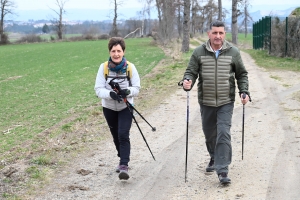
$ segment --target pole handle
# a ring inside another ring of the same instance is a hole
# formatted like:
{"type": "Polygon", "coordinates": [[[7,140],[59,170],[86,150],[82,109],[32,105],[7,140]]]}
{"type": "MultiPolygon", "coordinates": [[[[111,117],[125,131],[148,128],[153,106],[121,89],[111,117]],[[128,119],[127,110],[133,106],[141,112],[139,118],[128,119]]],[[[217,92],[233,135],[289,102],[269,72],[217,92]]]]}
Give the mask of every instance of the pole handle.
{"type": "Polygon", "coordinates": [[[243,99],[247,98],[246,97],[246,93],[243,93],[242,96],[243,99]]]}

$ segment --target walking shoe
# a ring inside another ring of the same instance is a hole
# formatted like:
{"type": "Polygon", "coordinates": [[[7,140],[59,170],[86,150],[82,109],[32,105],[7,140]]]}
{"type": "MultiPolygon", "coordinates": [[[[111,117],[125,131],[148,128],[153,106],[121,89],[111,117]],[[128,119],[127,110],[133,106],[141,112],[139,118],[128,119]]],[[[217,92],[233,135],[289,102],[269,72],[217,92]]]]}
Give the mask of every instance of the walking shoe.
{"type": "Polygon", "coordinates": [[[221,184],[227,184],[231,182],[231,179],[228,177],[226,172],[222,172],[218,174],[218,177],[221,184]]]}
{"type": "Polygon", "coordinates": [[[211,159],[209,163],[206,168],[206,172],[213,172],[215,170],[214,165],[214,161],[211,157],[211,159]]]}
{"type": "Polygon", "coordinates": [[[115,170],[115,172],[120,173],[120,165],[118,165],[115,170]]]}
{"type": "Polygon", "coordinates": [[[128,166],[124,165],[120,165],[120,169],[119,178],[121,180],[128,180],[129,178],[128,170],[128,166]]]}

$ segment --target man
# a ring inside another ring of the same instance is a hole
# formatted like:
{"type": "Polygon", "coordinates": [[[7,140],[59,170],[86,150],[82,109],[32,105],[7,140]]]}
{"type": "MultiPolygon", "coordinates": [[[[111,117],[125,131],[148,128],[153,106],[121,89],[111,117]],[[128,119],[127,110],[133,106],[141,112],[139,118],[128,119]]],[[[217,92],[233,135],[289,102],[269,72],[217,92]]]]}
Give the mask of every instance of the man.
{"type": "Polygon", "coordinates": [[[187,91],[191,90],[198,77],[198,101],[200,105],[200,109],[202,122],[202,128],[205,136],[207,149],[211,158],[206,170],[208,172],[212,172],[215,170],[221,183],[226,184],[232,182],[228,176],[228,172],[232,157],[231,137],[230,130],[235,98],[235,79],[236,79],[242,103],[245,104],[250,100],[251,102],[250,94],[248,90],[248,74],[243,63],[238,49],[228,43],[225,39],[225,24],[220,21],[214,21],[210,26],[208,33],[209,40],[195,49],[191,57],[183,78],[183,89],[187,91]],[[242,98],[243,93],[246,97],[242,98]]]}

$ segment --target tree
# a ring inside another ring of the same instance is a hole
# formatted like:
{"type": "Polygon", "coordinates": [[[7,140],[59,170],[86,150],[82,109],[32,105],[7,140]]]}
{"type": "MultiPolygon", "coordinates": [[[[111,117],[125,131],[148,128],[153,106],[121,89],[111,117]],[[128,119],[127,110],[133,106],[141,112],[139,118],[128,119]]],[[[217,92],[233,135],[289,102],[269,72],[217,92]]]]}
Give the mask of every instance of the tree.
{"type": "Polygon", "coordinates": [[[232,38],[232,43],[234,44],[238,44],[238,16],[241,14],[239,10],[238,9],[238,4],[241,3],[242,0],[232,0],[232,22],[231,26],[232,38]]]}
{"type": "Polygon", "coordinates": [[[178,5],[179,4],[175,1],[171,0],[156,0],[156,4],[158,16],[158,21],[159,25],[158,32],[158,38],[163,44],[164,45],[174,38],[174,33],[176,21],[176,8],[178,5]]]}
{"type": "Polygon", "coordinates": [[[63,20],[63,16],[66,12],[64,8],[65,4],[68,0],[56,0],[56,5],[58,6],[59,10],[57,11],[53,9],[52,10],[58,15],[58,19],[54,19],[53,25],[56,27],[56,30],[58,38],[59,39],[61,40],[63,35],[64,29],[63,20]]]}
{"type": "Polygon", "coordinates": [[[205,6],[204,7],[204,11],[203,9],[204,15],[205,16],[203,16],[205,20],[206,24],[207,29],[210,25],[213,21],[214,20],[217,18],[218,12],[218,7],[215,3],[214,0],[209,0],[205,6]]]}
{"type": "Polygon", "coordinates": [[[244,10],[243,14],[242,12],[243,19],[241,25],[244,26],[245,33],[245,37],[247,37],[248,29],[248,22],[254,21],[253,20],[251,16],[250,16],[248,8],[249,8],[249,2],[248,0],[244,0],[243,4],[244,10]]]}
{"type": "Polygon", "coordinates": [[[9,41],[6,40],[8,40],[6,34],[4,32],[4,21],[5,17],[9,14],[14,14],[13,11],[14,8],[16,8],[14,1],[10,0],[0,0],[0,18],[0,45],[1,43],[3,44],[9,41]]]}
{"type": "Polygon", "coordinates": [[[118,11],[117,13],[118,6],[120,6],[124,3],[121,1],[117,2],[117,0],[113,0],[114,6],[114,16],[113,20],[112,29],[110,33],[111,36],[117,36],[120,34],[118,33],[119,31],[117,27],[117,23],[118,11]]]}
{"type": "Polygon", "coordinates": [[[42,26],[42,32],[45,33],[49,33],[50,31],[49,26],[47,24],[44,24],[43,28],[42,26]]]}
{"type": "Polygon", "coordinates": [[[191,7],[192,5],[191,12],[192,12],[191,19],[191,30],[194,35],[197,32],[195,31],[203,33],[203,27],[205,19],[204,18],[204,7],[200,6],[198,0],[192,0],[191,7]]]}
{"type": "Polygon", "coordinates": [[[222,0],[218,0],[218,20],[221,21],[222,21],[222,10],[223,12],[222,5],[222,0]]]}
{"type": "Polygon", "coordinates": [[[189,51],[189,47],[190,29],[190,4],[191,6],[190,0],[184,0],[184,14],[183,31],[183,38],[181,51],[183,52],[187,52],[189,51]]]}
{"type": "MultiPolygon", "coordinates": [[[[139,0],[139,2],[144,2],[143,15],[146,13],[148,15],[148,19],[146,20],[147,24],[147,25],[144,26],[147,27],[148,29],[148,34],[152,34],[151,18],[151,6],[154,1],[155,0],[139,0]]],[[[145,27],[145,31],[147,35],[147,30],[145,27]]]]}
{"type": "Polygon", "coordinates": [[[183,24],[182,20],[183,21],[181,14],[181,13],[185,12],[182,9],[183,5],[184,7],[183,2],[182,4],[180,0],[177,0],[176,5],[177,3],[176,11],[177,9],[177,25],[178,35],[181,39],[182,34],[183,24]]]}

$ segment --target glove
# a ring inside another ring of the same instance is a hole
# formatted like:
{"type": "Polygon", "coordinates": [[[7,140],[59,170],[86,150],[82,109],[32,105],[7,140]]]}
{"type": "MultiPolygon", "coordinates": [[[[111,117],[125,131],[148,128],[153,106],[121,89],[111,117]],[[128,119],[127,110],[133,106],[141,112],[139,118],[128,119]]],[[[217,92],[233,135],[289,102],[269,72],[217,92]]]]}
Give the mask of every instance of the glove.
{"type": "Polygon", "coordinates": [[[128,89],[122,89],[124,90],[120,90],[119,93],[119,94],[123,99],[127,97],[126,96],[130,94],[130,90],[128,89]]]}
{"type": "Polygon", "coordinates": [[[110,91],[110,97],[114,100],[118,101],[119,103],[123,100],[122,99],[119,94],[118,96],[117,93],[113,91],[110,91]]]}

